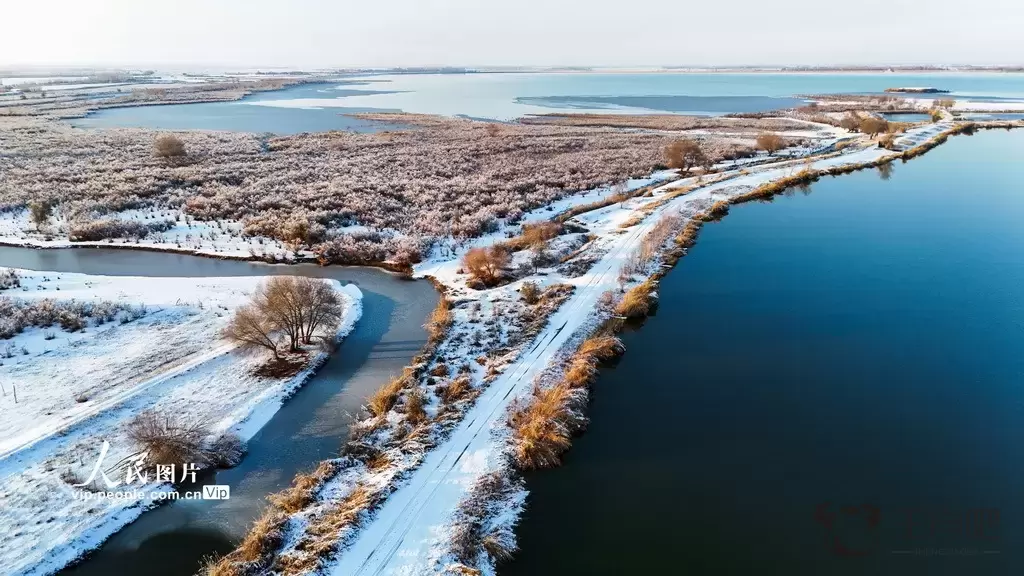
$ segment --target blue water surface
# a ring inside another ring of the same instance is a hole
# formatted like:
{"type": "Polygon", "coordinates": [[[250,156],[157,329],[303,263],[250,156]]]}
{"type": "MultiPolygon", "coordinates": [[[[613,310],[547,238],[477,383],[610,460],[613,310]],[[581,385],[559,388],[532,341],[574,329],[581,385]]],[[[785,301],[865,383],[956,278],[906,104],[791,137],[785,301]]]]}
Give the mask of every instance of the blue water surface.
{"type": "Polygon", "coordinates": [[[660,309],[641,329],[623,334],[627,352],[619,365],[604,371],[595,385],[588,431],[575,442],[562,467],[528,475],[531,494],[521,527],[518,558],[498,571],[501,576],[658,574],[771,575],[1007,575],[1024,573],[1024,210],[1024,132],[996,131],[955,138],[920,158],[881,172],[872,170],[825,180],[770,202],[735,206],[722,222],[706,225],[696,246],[660,284],[660,309]]]}
{"type": "MultiPolygon", "coordinates": [[[[396,111],[371,107],[337,106],[339,100],[353,95],[356,91],[348,86],[337,82],[328,84],[306,84],[275,91],[255,93],[238,101],[112,108],[96,111],[83,118],[72,121],[73,125],[85,128],[108,127],[141,127],[157,129],[182,130],[194,129],[268,133],[281,135],[338,130],[361,132],[372,132],[397,128],[392,124],[363,120],[346,115],[367,112],[387,112],[396,111]],[[307,101],[318,100],[303,107],[285,107],[257,105],[254,102],[294,101],[307,101]]],[[[379,95],[387,92],[367,88],[358,94],[379,95]]]]}
{"type": "Polygon", "coordinates": [[[375,75],[328,84],[311,84],[251,95],[239,102],[157,106],[101,110],[75,123],[82,127],[137,126],[154,128],[235,130],[289,134],[310,131],[341,130],[372,131],[390,127],[345,116],[357,112],[400,111],[507,121],[527,115],[563,112],[722,114],[737,112],[754,112],[796,106],[803,102],[802,95],[829,93],[875,94],[897,86],[934,86],[952,91],[947,97],[1009,102],[1024,101],[1024,74],[958,73],[930,74],[807,74],[785,73],[660,73],[515,73],[375,75]],[[253,105],[276,101],[289,107],[253,105]]]}

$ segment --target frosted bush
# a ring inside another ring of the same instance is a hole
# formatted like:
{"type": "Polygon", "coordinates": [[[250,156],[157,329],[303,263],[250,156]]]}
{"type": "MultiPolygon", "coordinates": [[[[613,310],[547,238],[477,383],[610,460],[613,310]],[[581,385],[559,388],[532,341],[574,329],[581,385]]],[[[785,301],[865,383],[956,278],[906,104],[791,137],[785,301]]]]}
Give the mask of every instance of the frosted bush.
{"type": "MultiPolygon", "coordinates": [[[[0,117],[0,210],[23,209],[30,200],[54,202],[62,216],[85,221],[72,227],[76,238],[142,237],[148,230],[104,215],[131,209],[161,208],[180,209],[196,220],[230,219],[243,222],[245,232],[289,242],[324,245],[323,251],[349,255],[353,246],[329,239],[329,229],[356,224],[428,241],[442,236],[472,237],[494,230],[502,219],[517,221],[524,213],[574,192],[648,174],[659,165],[667,135],[585,127],[506,125],[498,135],[488,135],[487,124],[465,120],[402,116],[396,121],[418,125],[415,129],[374,134],[331,132],[268,139],[252,134],[191,131],[176,134],[193,158],[189,163],[169,164],[153,156],[152,149],[157,132],[142,129],[78,130],[36,117],[0,117]]],[[[358,238],[357,245],[381,244],[386,254],[416,259],[416,247],[395,245],[388,235],[358,238]]],[[[356,259],[369,260],[380,254],[367,254],[356,259]]]]}
{"type": "Polygon", "coordinates": [[[132,307],[126,304],[108,301],[93,302],[67,301],[59,301],[51,299],[27,300],[0,296],[0,339],[10,339],[29,327],[47,328],[58,324],[66,331],[73,332],[84,329],[92,319],[97,325],[113,321],[120,317],[123,322],[134,320],[145,314],[145,307],[132,307]]]}

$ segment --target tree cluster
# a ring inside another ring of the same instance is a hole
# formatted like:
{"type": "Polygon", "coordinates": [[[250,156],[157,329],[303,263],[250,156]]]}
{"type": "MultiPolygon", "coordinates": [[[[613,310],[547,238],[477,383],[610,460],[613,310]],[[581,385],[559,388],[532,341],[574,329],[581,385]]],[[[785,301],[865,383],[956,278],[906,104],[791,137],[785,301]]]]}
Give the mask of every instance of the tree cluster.
{"type": "Polygon", "coordinates": [[[278,276],[267,280],[258,287],[249,303],[239,308],[223,332],[224,336],[249,351],[264,349],[271,352],[275,361],[280,359],[279,347],[282,341],[287,343],[287,349],[291,352],[299,351],[302,344],[310,344],[318,333],[333,334],[344,313],[344,303],[334,288],[327,281],[304,277],[278,276]]]}

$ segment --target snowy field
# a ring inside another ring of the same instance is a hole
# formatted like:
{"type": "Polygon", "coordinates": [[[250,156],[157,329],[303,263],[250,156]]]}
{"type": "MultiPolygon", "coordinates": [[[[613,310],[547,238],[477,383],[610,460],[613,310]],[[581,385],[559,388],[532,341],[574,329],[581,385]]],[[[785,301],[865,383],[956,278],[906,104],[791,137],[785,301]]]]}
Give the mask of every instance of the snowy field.
{"type": "MultiPolygon", "coordinates": [[[[30,327],[0,343],[0,351],[4,351],[0,373],[0,534],[5,544],[0,553],[0,574],[40,574],[54,572],[141,514],[152,502],[142,500],[76,499],[71,485],[89,477],[103,441],[109,441],[110,451],[104,461],[112,464],[135,451],[125,437],[126,423],[143,411],[154,410],[208,423],[211,434],[233,433],[245,441],[266,423],[288,395],[308,379],[309,371],[327,357],[314,351],[309,368],[293,377],[275,378],[253,374],[265,358],[239,355],[219,334],[234,309],[245,302],[262,278],[171,278],[111,277],[15,270],[19,285],[0,290],[0,301],[9,298],[37,304],[47,301],[116,305],[108,322],[90,318],[83,330],[66,331],[59,324],[44,328],[30,327]]],[[[361,314],[361,294],[357,288],[334,283],[347,309],[337,337],[350,333],[361,314]]]]}

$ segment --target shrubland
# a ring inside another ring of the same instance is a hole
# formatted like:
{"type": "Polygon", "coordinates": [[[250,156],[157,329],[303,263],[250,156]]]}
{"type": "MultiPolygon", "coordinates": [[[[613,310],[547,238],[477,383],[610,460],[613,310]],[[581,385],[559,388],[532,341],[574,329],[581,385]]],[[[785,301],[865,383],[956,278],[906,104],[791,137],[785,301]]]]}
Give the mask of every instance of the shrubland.
{"type": "Polygon", "coordinates": [[[159,133],[142,129],[79,130],[42,118],[0,116],[0,211],[26,209],[32,201],[54,206],[82,237],[139,235],[145,230],[122,230],[108,224],[119,211],[157,207],[179,209],[195,220],[231,219],[241,221],[245,233],[313,246],[326,261],[354,263],[398,256],[415,262],[425,244],[438,237],[470,238],[496,229],[500,221],[516,222],[523,214],[572,193],[648,174],[662,163],[662,149],[672,140],[668,135],[598,128],[537,125],[504,125],[496,134],[487,123],[445,118],[412,118],[402,115],[398,122],[417,125],[412,129],[372,134],[333,132],[273,138],[252,134],[193,131],[174,134],[171,143],[154,149],[159,133]],[[358,224],[363,235],[350,238],[329,233],[329,229],[358,224]],[[187,150],[187,161],[167,161],[178,154],[187,150]],[[396,241],[396,233],[411,240],[396,241]]]}

